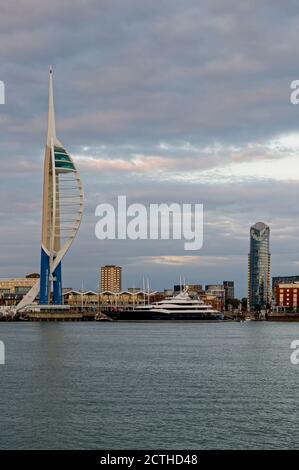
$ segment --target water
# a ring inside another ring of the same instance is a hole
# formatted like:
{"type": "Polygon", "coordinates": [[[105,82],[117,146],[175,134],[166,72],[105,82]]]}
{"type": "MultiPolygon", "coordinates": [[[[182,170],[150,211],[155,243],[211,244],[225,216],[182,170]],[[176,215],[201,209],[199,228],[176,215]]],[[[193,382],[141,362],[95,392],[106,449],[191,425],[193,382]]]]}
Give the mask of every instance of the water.
{"type": "Polygon", "coordinates": [[[220,324],[129,324],[93,323],[0,323],[0,338],[6,345],[6,366],[0,366],[0,449],[27,449],[171,449],[242,449],[299,448],[297,436],[299,423],[298,404],[299,367],[290,363],[290,341],[299,338],[299,324],[255,322],[220,324]]]}

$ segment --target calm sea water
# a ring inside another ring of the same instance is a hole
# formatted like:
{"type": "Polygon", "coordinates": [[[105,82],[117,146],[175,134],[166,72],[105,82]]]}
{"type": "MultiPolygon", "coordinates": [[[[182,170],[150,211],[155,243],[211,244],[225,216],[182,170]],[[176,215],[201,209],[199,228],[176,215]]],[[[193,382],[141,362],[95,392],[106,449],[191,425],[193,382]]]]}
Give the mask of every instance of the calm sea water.
{"type": "Polygon", "coordinates": [[[154,324],[94,323],[0,323],[0,339],[6,344],[6,366],[0,366],[0,449],[138,449],[173,448],[178,449],[299,448],[298,434],[299,426],[299,366],[293,366],[290,361],[290,341],[299,338],[299,324],[277,324],[251,322],[223,324],[154,324]]]}

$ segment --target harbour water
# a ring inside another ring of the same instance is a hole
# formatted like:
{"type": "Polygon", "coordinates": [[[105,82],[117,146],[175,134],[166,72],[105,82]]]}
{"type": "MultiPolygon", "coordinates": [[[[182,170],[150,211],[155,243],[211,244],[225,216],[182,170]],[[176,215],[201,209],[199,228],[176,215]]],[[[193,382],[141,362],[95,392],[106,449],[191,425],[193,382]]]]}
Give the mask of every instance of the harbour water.
{"type": "Polygon", "coordinates": [[[0,366],[1,397],[0,402],[0,449],[238,449],[284,449],[299,448],[298,436],[299,422],[298,404],[299,388],[299,366],[292,365],[290,359],[290,343],[299,337],[299,324],[256,322],[218,324],[102,323],[0,323],[0,338],[5,344],[6,364],[0,366]]]}

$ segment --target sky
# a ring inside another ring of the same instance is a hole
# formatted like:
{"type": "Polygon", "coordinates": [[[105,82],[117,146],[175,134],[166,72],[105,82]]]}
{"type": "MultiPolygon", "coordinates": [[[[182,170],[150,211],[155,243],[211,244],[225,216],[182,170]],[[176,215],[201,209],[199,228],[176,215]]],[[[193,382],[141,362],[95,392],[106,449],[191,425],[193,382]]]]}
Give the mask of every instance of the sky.
{"type": "Polygon", "coordinates": [[[237,297],[246,296],[249,227],[260,220],[269,225],[271,230],[272,276],[299,274],[298,240],[299,236],[299,161],[299,107],[290,103],[290,83],[299,78],[298,43],[299,8],[297,1],[255,0],[243,2],[228,0],[152,0],[52,0],[48,2],[33,0],[12,0],[0,4],[0,79],[5,83],[6,101],[0,108],[0,162],[1,174],[0,197],[0,277],[22,276],[39,270],[43,163],[47,124],[47,87],[49,66],[53,65],[57,135],[71,154],[81,175],[85,194],[85,210],[80,232],[63,262],[64,286],[76,288],[97,289],[100,265],[117,264],[123,266],[123,287],[142,287],[142,276],[149,277],[152,289],[164,289],[179,283],[180,275],[185,276],[187,283],[220,283],[224,280],[235,280],[237,297]],[[97,204],[108,202],[115,206],[117,195],[126,195],[129,203],[201,203],[204,207],[204,243],[200,251],[184,251],[182,241],[134,241],[118,240],[100,241],[95,236],[97,204]]]}

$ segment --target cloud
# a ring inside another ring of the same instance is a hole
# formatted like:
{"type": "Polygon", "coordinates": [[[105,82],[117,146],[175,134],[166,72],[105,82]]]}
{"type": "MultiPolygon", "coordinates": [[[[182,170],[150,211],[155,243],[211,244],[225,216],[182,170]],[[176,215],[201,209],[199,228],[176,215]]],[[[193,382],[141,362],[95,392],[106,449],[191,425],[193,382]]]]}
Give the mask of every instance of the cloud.
{"type": "Polygon", "coordinates": [[[82,175],[85,193],[86,209],[79,235],[64,263],[65,283],[77,287],[83,276],[90,288],[95,288],[100,264],[114,262],[125,265],[125,281],[129,284],[141,273],[143,261],[157,288],[170,283],[186,265],[193,280],[216,282],[226,277],[238,280],[237,293],[245,294],[249,226],[260,219],[270,224],[273,273],[296,271],[298,220],[298,107],[289,104],[290,82],[298,77],[297,63],[298,7],[292,0],[239,2],[235,0],[141,2],[137,0],[73,0],[54,0],[50,3],[33,0],[12,0],[0,6],[0,27],[1,77],[6,86],[6,104],[0,107],[1,217],[5,222],[0,231],[2,274],[8,276],[38,269],[42,186],[42,171],[47,113],[47,77],[49,64],[54,66],[55,92],[58,136],[72,154],[82,175]],[[110,245],[100,245],[94,237],[94,208],[102,201],[115,201],[117,194],[127,194],[131,202],[203,202],[205,210],[205,244],[199,256],[186,257],[178,244],[135,244],[129,246],[118,241],[110,245]]]}
{"type": "Polygon", "coordinates": [[[141,265],[151,264],[155,264],[167,266],[177,266],[182,268],[186,270],[191,266],[196,266],[199,268],[213,267],[217,267],[220,263],[227,262],[232,263],[232,258],[228,256],[193,256],[186,255],[182,256],[164,256],[142,257],[137,258],[137,264],[143,264],[141,265]]]}
{"type": "Polygon", "coordinates": [[[262,142],[249,142],[244,146],[232,146],[217,144],[200,148],[189,143],[173,144],[164,143],[157,144],[152,150],[157,151],[157,155],[138,153],[138,149],[125,148],[87,148],[84,153],[74,156],[81,169],[97,171],[102,174],[109,173],[114,176],[118,173],[140,173],[146,178],[183,182],[187,181],[191,183],[206,182],[206,184],[222,184],[227,181],[234,182],[256,181],[260,180],[295,181],[299,180],[299,166],[297,154],[299,148],[299,134],[291,134],[277,136],[268,141],[262,142]],[[126,153],[126,157],[120,158],[117,155],[126,153]]]}

